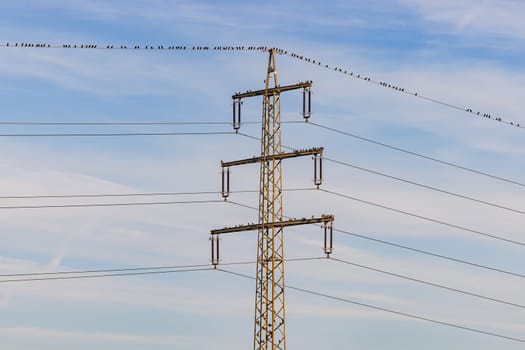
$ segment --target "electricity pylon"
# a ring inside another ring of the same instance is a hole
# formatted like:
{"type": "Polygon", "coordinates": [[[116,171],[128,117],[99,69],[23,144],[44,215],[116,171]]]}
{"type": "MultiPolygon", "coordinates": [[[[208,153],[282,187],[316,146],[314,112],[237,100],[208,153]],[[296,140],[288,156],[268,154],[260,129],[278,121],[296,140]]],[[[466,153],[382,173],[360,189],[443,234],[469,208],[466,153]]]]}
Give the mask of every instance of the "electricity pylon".
{"type": "Polygon", "coordinates": [[[242,98],[258,96],[263,96],[261,156],[228,162],[221,162],[222,170],[222,196],[227,200],[230,188],[230,167],[245,164],[260,163],[259,196],[259,209],[258,224],[242,225],[211,231],[212,262],[216,267],[219,262],[219,234],[252,230],[258,230],[254,339],[254,350],[286,350],[285,313],[284,254],[283,227],[317,223],[323,223],[325,237],[324,252],[328,257],[332,251],[332,223],[334,219],[332,215],[326,215],[316,218],[283,220],[282,187],[282,172],[281,161],[288,158],[311,155],[314,159],[314,183],[318,188],[322,180],[322,158],[323,148],[315,148],[282,153],[280,110],[280,93],[297,89],[303,89],[303,115],[307,120],[311,113],[311,81],[285,86],[278,85],[274,48],[270,50],[264,90],[250,91],[233,95],[233,126],[236,131],[241,127],[240,115],[242,98]]]}

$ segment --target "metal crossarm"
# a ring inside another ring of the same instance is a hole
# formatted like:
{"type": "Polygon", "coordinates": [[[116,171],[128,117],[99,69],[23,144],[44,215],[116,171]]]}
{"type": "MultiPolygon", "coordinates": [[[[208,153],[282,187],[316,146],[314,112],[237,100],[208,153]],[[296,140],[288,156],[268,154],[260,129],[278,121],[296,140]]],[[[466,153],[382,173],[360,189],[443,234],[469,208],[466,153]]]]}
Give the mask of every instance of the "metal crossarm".
{"type": "Polygon", "coordinates": [[[280,160],[297,157],[310,155],[322,157],[323,150],[322,146],[318,148],[314,148],[302,150],[298,150],[290,152],[277,154],[272,154],[263,156],[248,158],[240,160],[225,162],[221,162],[221,167],[228,167],[241,165],[248,164],[257,163],[265,161],[271,161],[280,160]]]}
{"type": "Polygon", "coordinates": [[[329,222],[333,222],[335,216],[331,215],[322,215],[324,216],[313,218],[292,219],[283,221],[265,223],[249,224],[241,225],[219,229],[212,230],[209,232],[213,235],[247,231],[260,230],[265,229],[269,229],[277,227],[284,227],[301,225],[322,223],[325,224],[329,222]]]}
{"type": "Polygon", "coordinates": [[[304,89],[310,88],[312,85],[312,81],[308,81],[295,84],[283,86],[277,86],[272,88],[264,89],[253,91],[247,91],[243,93],[237,93],[232,95],[232,99],[236,100],[249,97],[261,96],[262,95],[267,96],[271,96],[275,94],[279,94],[283,92],[299,89],[303,88],[304,89]]]}

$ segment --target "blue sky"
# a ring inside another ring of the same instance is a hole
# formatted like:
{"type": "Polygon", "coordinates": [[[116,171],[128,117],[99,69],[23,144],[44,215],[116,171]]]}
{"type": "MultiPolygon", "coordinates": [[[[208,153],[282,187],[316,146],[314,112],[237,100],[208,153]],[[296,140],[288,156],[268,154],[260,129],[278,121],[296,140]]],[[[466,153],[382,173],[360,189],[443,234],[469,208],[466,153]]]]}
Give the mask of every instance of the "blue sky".
{"type": "MultiPolygon", "coordinates": [[[[524,65],[525,5],[518,1],[415,1],[334,1],[330,3],[295,1],[240,2],[141,0],[123,1],[5,0],[0,5],[0,43],[132,45],[275,46],[436,99],[525,125],[522,108],[525,82],[524,65]]],[[[88,349],[240,349],[252,346],[254,281],[212,271],[160,275],[60,281],[0,283],[0,345],[9,350],[88,349]]],[[[266,52],[225,52],[22,49],[0,46],[0,102],[2,106],[0,121],[45,122],[126,122],[231,121],[231,93],[264,87],[266,52]]],[[[1,210],[0,274],[167,265],[204,264],[209,260],[209,229],[256,221],[257,212],[226,203],[159,206],[1,210]]],[[[220,160],[234,160],[258,154],[258,142],[236,135],[150,137],[0,137],[1,196],[115,193],[220,191],[220,160]]],[[[447,107],[279,54],[277,62],[280,84],[313,80],[313,122],[367,138],[523,183],[525,147],[524,130],[447,107]]],[[[430,349],[521,349],[523,344],[405,318],[287,290],[287,339],[289,348],[430,349]]],[[[518,338],[525,334],[525,310],[410,282],[333,261],[288,262],[285,275],[289,284],[361,302],[518,338]]],[[[524,247],[447,227],[318,191],[285,192],[285,215],[297,217],[334,213],[336,228],[525,275],[524,247]]],[[[325,156],[367,169],[524,211],[524,187],[469,173],[306,124],[284,124],[283,144],[298,148],[325,146],[325,156]]],[[[523,241],[524,214],[483,205],[326,161],[324,165],[324,189],[517,241],[523,241]]],[[[336,232],[333,257],[523,305],[524,279],[446,261],[336,232]]],[[[2,135],[21,133],[202,132],[231,131],[231,125],[165,126],[0,126],[2,135]]],[[[314,226],[286,230],[286,255],[291,258],[320,256],[322,244],[321,230],[314,226]]],[[[216,200],[220,194],[188,196],[93,199],[0,199],[0,206],[172,200],[216,200]]],[[[224,236],[221,243],[223,262],[254,261],[256,250],[254,232],[224,236]]],[[[284,163],[284,188],[311,188],[312,166],[310,159],[294,159],[284,163]]],[[[233,190],[257,190],[257,166],[233,168],[233,190]]],[[[302,121],[300,92],[282,96],[282,120],[302,121]]],[[[260,121],[261,101],[254,99],[243,102],[243,121],[260,121]]],[[[257,194],[233,194],[231,200],[256,207],[257,194]]],[[[240,131],[259,137],[259,125],[246,123],[240,131]]],[[[255,266],[235,266],[229,269],[253,276],[255,266]]]]}

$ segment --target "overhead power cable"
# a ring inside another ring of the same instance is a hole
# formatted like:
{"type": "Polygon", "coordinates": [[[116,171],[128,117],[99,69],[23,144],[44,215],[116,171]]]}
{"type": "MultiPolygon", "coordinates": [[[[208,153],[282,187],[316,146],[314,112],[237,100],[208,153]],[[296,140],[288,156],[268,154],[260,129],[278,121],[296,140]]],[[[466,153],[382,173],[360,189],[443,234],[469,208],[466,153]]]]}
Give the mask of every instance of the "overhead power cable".
{"type": "MultiPolygon", "coordinates": [[[[150,122],[143,122],[139,121],[133,122],[120,122],[116,121],[98,122],[63,122],[41,121],[0,121],[0,125],[30,126],[150,126],[183,125],[231,125],[233,122],[211,121],[189,121],[167,122],[158,121],[150,122]]],[[[250,122],[243,122],[243,124],[247,124],[250,122]]]]}
{"type": "MultiPolygon", "coordinates": [[[[130,193],[120,193],[104,194],[100,193],[96,194],[77,194],[43,195],[20,195],[4,196],[0,196],[0,199],[46,199],[69,198],[94,198],[117,197],[123,197],[158,196],[172,196],[195,195],[208,195],[219,194],[222,192],[216,191],[200,191],[198,192],[152,192],[130,193]]],[[[231,191],[231,193],[252,193],[257,191],[252,190],[250,191],[231,191]]]]}
{"type": "Polygon", "coordinates": [[[223,52],[246,51],[260,51],[265,52],[271,48],[267,46],[246,46],[242,45],[234,46],[227,45],[219,46],[191,45],[177,45],[173,44],[167,45],[162,45],[158,44],[154,45],[115,44],[107,44],[103,45],[91,43],[83,43],[75,44],[69,43],[58,45],[59,44],[43,43],[13,42],[0,43],[0,47],[9,48],[25,48],[48,49],[67,49],[88,50],[115,51],[138,51],[142,50],[155,51],[195,51],[202,52],[219,51],[223,52]]]}
{"type": "MultiPolygon", "coordinates": [[[[0,125],[29,126],[150,126],[183,125],[231,125],[233,122],[211,121],[177,121],[173,122],[153,121],[147,121],[143,122],[139,121],[133,122],[132,121],[126,122],[117,121],[95,122],[67,122],[45,121],[0,121],[0,125]]],[[[243,122],[243,124],[247,124],[247,122],[243,122]]]]}
{"type": "Polygon", "coordinates": [[[87,279],[90,278],[101,278],[112,277],[133,276],[144,275],[163,274],[167,274],[183,272],[193,272],[214,270],[211,266],[206,268],[182,269],[160,270],[152,271],[132,272],[112,273],[90,274],[77,275],[73,276],[69,275],[65,276],[41,277],[33,277],[12,279],[4,280],[0,280],[0,283],[27,282],[30,282],[56,280],[87,279]]]}
{"type": "Polygon", "coordinates": [[[423,184],[413,181],[380,172],[369,169],[338,160],[326,157],[323,157],[324,160],[337,164],[352,168],[361,171],[384,177],[412,185],[452,196],[485,205],[520,214],[525,214],[525,211],[516,209],[510,207],[487,201],[464,195],[454,192],[423,184]]]}
{"type": "Polygon", "coordinates": [[[218,203],[222,203],[224,200],[192,200],[190,201],[168,201],[146,202],[136,202],[114,203],[100,203],[78,204],[45,205],[28,205],[6,206],[0,206],[0,210],[32,209],[64,208],[75,208],[98,207],[111,207],[134,206],[142,206],[165,205],[188,204],[197,204],[218,203]]]}
{"type": "MultiPolygon", "coordinates": [[[[211,195],[220,194],[223,192],[217,191],[199,191],[195,192],[149,192],[127,193],[117,193],[105,194],[101,193],[93,194],[68,194],[46,195],[22,195],[0,196],[0,199],[45,199],[68,198],[94,198],[117,197],[137,197],[144,196],[148,197],[163,196],[175,196],[198,195],[211,195]]],[[[316,188],[289,188],[281,190],[284,192],[292,192],[316,190],[316,188]]],[[[233,190],[228,193],[234,194],[251,193],[258,193],[258,190],[233,190]]]]}
{"type": "Polygon", "coordinates": [[[333,256],[329,259],[337,262],[367,270],[377,272],[386,275],[410,281],[446,290],[489,301],[506,305],[519,308],[525,309],[525,305],[507,301],[501,299],[490,297],[475,293],[455,288],[442,284],[435,283],[411,277],[406,275],[394,273],[389,271],[368,266],[337,258],[333,256]]]}
{"type": "MultiPolygon", "coordinates": [[[[506,206],[478,199],[468,196],[459,194],[454,192],[423,184],[413,181],[390,175],[358,166],[332,158],[322,157],[326,160],[338,164],[350,167],[362,171],[404,182],[416,186],[439,192],[460,198],[476,202],[480,204],[487,205],[514,212],[521,214],[525,214],[524,211],[516,209],[506,206]]],[[[362,138],[365,140],[375,143],[407,153],[411,154],[431,160],[478,174],[516,185],[525,187],[525,184],[485,173],[454,164],[432,158],[384,144],[379,143],[375,141],[362,138]]],[[[244,137],[260,141],[260,138],[239,132],[237,134],[244,137]]],[[[291,150],[296,150],[292,147],[282,145],[283,148],[291,150]]],[[[336,128],[331,130],[339,132],[336,128]]],[[[318,125],[314,123],[309,122],[309,124],[318,125]]]]}
{"type": "MultiPolygon", "coordinates": [[[[0,121],[0,125],[11,126],[188,126],[211,125],[232,125],[232,121],[174,121],[172,122],[166,121],[121,121],[91,122],[67,122],[45,121],[0,121]]],[[[288,121],[281,121],[281,124],[301,124],[305,122],[296,120],[290,120],[288,121]]],[[[239,125],[246,125],[261,124],[261,121],[242,121],[239,125]]]]}
{"type": "MultiPolygon", "coordinates": [[[[205,264],[179,265],[152,266],[148,267],[119,268],[107,269],[74,270],[70,271],[39,272],[23,273],[18,273],[0,274],[0,278],[4,278],[8,277],[11,279],[0,279],[0,283],[26,282],[50,280],[69,279],[122,276],[127,276],[143,274],[166,273],[190,271],[197,271],[213,269],[210,263],[205,264]]],[[[290,258],[284,260],[287,262],[296,262],[320,260],[327,259],[324,255],[323,257],[308,257],[290,258]]],[[[251,265],[255,264],[255,261],[242,261],[238,262],[221,262],[221,266],[251,265]]]]}
{"type": "Polygon", "coordinates": [[[428,217],[380,204],[344,194],[324,189],[318,189],[321,191],[337,196],[351,200],[361,203],[373,206],[394,212],[427,221],[442,225],[467,232],[493,239],[521,246],[525,246],[524,242],[517,241],[493,234],[488,233],[454,224],[444,221],[428,217]]]}
{"type": "MultiPolygon", "coordinates": [[[[515,272],[485,265],[462,259],[452,257],[425,250],[412,247],[389,241],[376,238],[369,235],[361,234],[333,227],[333,231],[339,233],[374,242],[379,244],[386,245],[396,248],[406,250],[411,252],[429,256],[477,268],[520,278],[525,278],[525,274],[515,272]]],[[[238,206],[253,210],[258,210],[258,208],[237,202],[233,201],[230,198],[226,203],[232,204],[238,206]]]]}
{"type": "MultiPolygon", "coordinates": [[[[100,193],[96,194],[73,194],[51,195],[20,195],[4,196],[0,196],[0,199],[44,199],[67,198],[94,198],[117,197],[124,197],[155,196],[172,196],[195,195],[208,195],[219,194],[222,192],[216,191],[201,191],[199,192],[152,192],[130,193],[122,193],[104,194],[100,193]]],[[[250,193],[259,192],[254,190],[248,191],[232,191],[229,193],[250,193]]]]}
{"type": "Polygon", "coordinates": [[[266,52],[273,48],[277,54],[285,55],[297,60],[307,62],[319,67],[355,78],[361,81],[366,82],[400,93],[419,98],[425,101],[447,107],[456,110],[468,113],[472,116],[481,117],[502,123],[522,129],[525,129],[525,127],[518,122],[509,121],[498,116],[493,116],[489,113],[479,111],[475,111],[469,107],[465,107],[450,103],[439,99],[426,96],[414,91],[409,90],[392,83],[380,80],[373,79],[368,75],[356,73],[349,69],[345,69],[335,66],[323,63],[319,60],[312,59],[300,54],[295,53],[289,50],[285,50],[280,48],[264,46],[245,46],[241,45],[235,46],[176,45],[120,45],[109,44],[103,45],[87,43],[88,44],[70,44],[70,43],[59,45],[47,43],[7,42],[2,42],[0,47],[7,48],[65,49],[90,50],[115,51],[162,51],[181,52],[181,51],[202,52],[266,52]]]}
{"type": "Polygon", "coordinates": [[[128,272],[132,272],[154,270],[181,269],[188,269],[197,268],[210,267],[210,263],[206,264],[180,265],[169,265],[159,266],[143,267],[123,268],[101,269],[79,270],[62,271],[40,272],[14,273],[8,273],[0,274],[0,278],[13,277],[24,277],[47,276],[60,275],[83,274],[105,273],[128,272]]]}
{"type": "MultiPolygon", "coordinates": [[[[353,168],[362,171],[399,181],[412,185],[427,189],[470,201],[489,206],[513,212],[520,214],[525,214],[525,211],[513,208],[503,205],[487,201],[482,200],[450,191],[427,185],[423,184],[413,181],[387,174],[362,167],[358,166],[332,158],[324,157],[322,158],[328,161],[341,165],[353,168]]],[[[241,136],[260,141],[260,138],[255,137],[247,134],[241,133],[237,133],[241,136]]],[[[287,149],[294,150],[294,148],[286,146],[281,146],[287,149]]]]}
{"type": "MultiPolygon", "coordinates": [[[[253,206],[248,205],[237,202],[230,199],[224,202],[227,203],[242,207],[253,210],[257,210],[258,211],[259,209],[253,206]]],[[[283,215],[283,217],[288,218],[287,216],[283,215]]]]}
{"type": "Polygon", "coordinates": [[[439,159],[401,148],[375,140],[330,127],[313,122],[309,120],[308,124],[312,125],[337,133],[344,135],[366,142],[414,156],[421,158],[444,165],[452,167],[476,174],[512,184],[520,186],[525,187],[525,183],[505,178],[482,171],[470,168],[462,165],[439,159]]]}
{"type": "MultiPolygon", "coordinates": [[[[293,290],[308,294],[359,306],[384,312],[417,320],[441,325],[489,336],[521,343],[525,343],[525,339],[509,336],[502,334],[461,325],[446,321],[442,321],[423,316],[417,315],[382,307],[357,301],[307,289],[293,286],[288,284],[284,286],[289,290],[293,290]]],[[[218,271],[244,278],[254,280],[254,277],[232,271],[218,268],[217,271],[218,271]]]]}
{"type": "Polygon", "coordinates": [[[373,79],[368,75],[357,73],[349,69],[345,69],[330,65],[321,63],[319,60],[315,60],[293,52],[281,49],[276,49],[278,53],[286,55],[295,59],[310,63],[328,70],[334,71],[340,74],[357,79],[361,81],[370,83],[387,89],[393,91],[421,99],[427,102],[433,103],[459,111],[467,113],[472,116],[483,118],[502,123],[507,125],[516,127],[521,129],[525,129],[525,125],[522,125],[518,122],[507,120],[499,116],[494,116],[490,113],[480,111],[476,111],[469,107],[460,106],[443,100],[422,95],[421,93],[414,91],[410,91],[396,84],[380,80],[373,79]]]}
{"type": "Polygon", "coordinates": [[[131,136],[192,136],[227,135],[236,134],[233,132],[130,132],[128,133],[52,133],[18,134],[0,134],[0,137],[108,137],[131,136]]]}

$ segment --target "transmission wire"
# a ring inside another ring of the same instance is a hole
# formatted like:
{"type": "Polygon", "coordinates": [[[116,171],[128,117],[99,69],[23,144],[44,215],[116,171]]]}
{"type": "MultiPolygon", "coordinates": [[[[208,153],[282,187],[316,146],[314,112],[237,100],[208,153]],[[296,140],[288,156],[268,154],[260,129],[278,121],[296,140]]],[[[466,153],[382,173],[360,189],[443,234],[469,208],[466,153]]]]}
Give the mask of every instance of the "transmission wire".
{"type": "MultiPolygon", "coordinates": [[[[198,191],[196,192],[149,192],[127,193],[116,193],[106,194],[102,193],[90,194],[67,194],[45,195],[20,195],[0,196],[0,199],[44,199],[67,198],[94,198],[117,197],[121,197],[160,196],[174,196],[197,195],[209,195],[222,194],[222,191],[198,191]]],[[[284,192],[289,192],[312,191],[317,189],[312,187],[310,188],[287,188],[281,190],[284,192]]],[[[258,193],[258,190],[234,190],[228,192],[231,194],[258,193]]]]}
{"type": "Polygon", "coordinates": [[[490,297],[475,293],[455,288],[442,284],[427,281],[388,271],[361,264],[356,263],[346,260],[341,259],[331,256],[330,260],[336,261],[341,263],[376,272],[398,278],[438,288],[443,289],[454,292],[463,294],[469,296],[486,300],[514,307],[525,309],[525,305],[507,301],[501,299],[490,297]]]}
{"type": "Polygon", "coordinates": [[[74,204],[52,205],[29,205],[7,206],[0,206],[0,210],[8,210],[31,209],[37,209],[60,208],[75,208],[98,207],[109,207],[132,206],[142,206],[163,205],[192,204],[222,203],[223,200],[194,200],[190,201],[168,201],[146,202],[137,202],[115,203],[104,203],[82,204],[74,204]]]}
{"type": "Polygon", "coordinates": [[[146,132],[130,132],[128,133],[57,133],[23,134],[0,134],[0,137],[109,137],[132,136],[190,136],[194,135],[198,136],[219,135],[227,135],[236,134],[233,132],[146,132]]]}
{"type": "MultiPolygon", "coordinates": [[[[377,306],[360,302],[315,291],[286,284],[285,287],[289,289],[294,290],[308,294],[343,302],[384,312],[418,320],[446,326],[471,332],[513,341],[523,343],[525,343],[525,339],[517,338],[500,334],[469,327],[456,324],[450,322],[437,320],[426,317],[377,306]]],[[[254,277],[224,269],[216,269],[218,271],[244,278],[254,280],[254,277]]]]}
{"type": "Polygon", "coordinates": [[[323,157],[324,160],[334,163],[352,168],[361,171],[384,177],[412,185],[452,196],[470,201],[489,206],[520,214],[525,214],[525,211],[513,208],[503,205],[487,201],[464,195],[454,192],[431,186],[423,184],[413,181],[380,172],[362,167],[349,163],[327,157],[323,157]]]}
{"type": "Polygon", "coordinates": [[[442,160],[425,155],[388,144],[375,140],[333,128],[310,121],[309,120],[308,124],[312,125],[337,133],[344,135],[363,141],[377,145],[397,151],[408,154],[431,161],[459,169],[476,174],[523,187],[525,187],[525,183],[520,182],[505,178],[482,171],[474,169],[461,165],[447,161],[442,160]]]}
{"type": "MultiPolygon", "coordinates": [[[[445,194],[470,201],[480,204],[495,207],[504,210],[514,212],[520,214],[525,214],[525,211],[513,208],[503,205],[479,199],[439,188],[398,177],[373,170],[358,166],[332,158],[323,157],[325,160],[341,165],[353,168],[357,170],[374,174],[380,176],[403,182],[412,185],[445,194]]],[[[260,141],[260,138],[243,133],[239,132],[238,134],[241,136],[260,141]]],[[[282,147],[290,150],[295,150],[294,148],[282,145],[282,147]]]]}
{"type": "Polygon", "coordinates": [[[525,243],[518,241],[506,238],[496,235],[472,229],[440,220],[424,216],[410,212],[398,209],[369,201],[337,192],[332,191],[320,188],[319,190],[333,195],[348,199],[369,205],[377,207],[394,212],[413,217],[423,220],[435,223],[449,227],[464,231],[483,236],[489,238],[499,240],[508,243],[523,246],[525,246],[525,243]]]}
{"type": "MultiPolygon", "coordinates": [[[[142,267],[106,269],[78,270],[68,271],[42,272],[18,273],[0,274],[0,278],[11,277],[28,277],[26,278],[19,278],[4,280],[0,279],[0,283],[25,282],[51,280],[88,278],[101,277],[126,276],[144,274],[166,273],[177,272],[209,270],[215,268],[209,263],[205,264],[181,265],[173,265],[142,267]],[[151,270],[169,270],[167,271],[149,271],[151,270]],[[78,276],[68,276],[70,275],[80,275],[78,276]],[[126,272],[122,275],[120,272],[126,272]],[[41,276],[49,276],[47,277],[39,277],[41,276]]],[[[326,259],[326,257],[310,257],[288,258],[283,260],[287,262],[295,262],[319,260],[326,259]]],[[[248,265],[252,265],[256,263],[255,261],[241,261],[239,262],[221,262],[221,266],[248,265]]]]}
{"type": "Polygon", "coordinates": [[[135,51],[182,51],[205,52],[215,52],[219,51],[226,52],[252,51],[259,52],[268,52],[271,48],[278,54],[285,55],[297,60],[303,61],[362,81],[371,83],[388,89],[394,91],[416,97],[428,102],[441,105],[456,110],[468,113],[473,116],[482,117],[522,129],[525,129],[525,127],[515,122],[505,120],[500,117],[494,116],[488,113],[475,112],[470,107],[463,107],[438,99],[422,95],[417,92],[412,92],[391,83],[379,80],[371,79],[370,76],[355,73],[348,69],[343,69],[332,65],[324,64],[319,61],[291,51],[275,47],[261,46],[209,46],[193,45],[189,46],[181,45],[128,45],[114,45],[82,44],[64,44],[60,45],[45,43],[35,43],[19,42],[11,43],[8,42],[4,43],[0,43],[0,47],[10,48],[65,49],[76,49],[83,50],[90,49],[110,51],[116,50],[135,51]]]}
{"type": "MultiPolygon", "coordinates": [[[[346,230],[340,229],[333,227],[333,231],[347,235],[381,244],[390,246],[401,249],[420,254],[434,257],[453,262],[462,264],[473,267],[520,278],[525,278],[525,274],[518,273],[489,266],[465,260],[444,255],[433,252],[420,249],[400,244],[393,242],[372,237],[364,234],[360,234],[346,230]]],[[[258,210],[258,208],[234,201],[228,199],[227,203],[253,210],[258,210]]]]}
{"type": "Polygon", "coordinates": [[[0,280],[0,283],[27,282],[31,282],[50,280],[67,280],[76,279],[99,278],[111,277],[128,276],[146,275],[159,274],[165,274],[183,272],[189,272],[206,271],[213,270],[212,266],[207,268],[185,269],[169,270],[155,271],[133,272],[114,273],[98,274],[87,274],[76,276],[65,276],[43,277],[20,278],[14,279],[0,280]]]}

